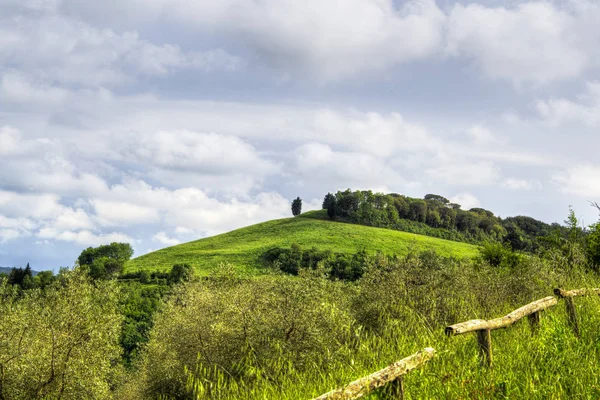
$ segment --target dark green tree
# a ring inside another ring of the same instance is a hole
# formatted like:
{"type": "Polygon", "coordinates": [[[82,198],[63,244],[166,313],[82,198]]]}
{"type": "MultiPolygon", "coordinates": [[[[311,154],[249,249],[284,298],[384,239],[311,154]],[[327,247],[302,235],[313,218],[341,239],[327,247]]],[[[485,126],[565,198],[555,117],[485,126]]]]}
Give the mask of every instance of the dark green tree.
{"type": "Polygon", "coordinates": [[[294,200],[293,200],[291,208],[292,210],[293,215],[296,216],[300,215],[302,208],[302,200],[298,197],[294,200]]]}
{"type": "Polygon", "coordinates": [[[128,260],[133,256],[133,249],[129,243],[118,243],[114,242],[108,245],[102,245],[95,248],[91,247],[88,248],[83,251],[78,258],[79,265],[91,265],[95,259],[106,257],[124,264],[128,260]]]}
{"type": "Polygon", "coordinates": [[[174,264],[170,272],[168,277],[169,283],[174,284],[179,283],[185,281],[189,281],[193,276],[193,272],[192,267],[188,264],[174,264]]]}
{"type": "Polygon", "coordinates": [[[8,276],[8,283],[13,285],[17,285],[24,289],[32,289],[35,285],[33,279],[32,271],[28,263],[25,268],[12,268],[8,276]]]}
{"type": "Polygon", "coordinates": [[[130,244],[126,243],[118,243],[114,242],[108,245],[102,245],[95,248],[90,247],[82,251],[77,260],[79,264],[87,269],[91,277],[95,279],[102,279],[109,278],[117,274],[122,272],[125,262],[131,258],[133,254],[133,250],[130,244]]]}
{"type": "Polygon", "coordinates": [[[327,193],[325,197],[322,205],[322,209],[324,209],[328,210],[329,208],[332,204],[335,205],[336,200],[335,195],[331,193],[327,193]]]}

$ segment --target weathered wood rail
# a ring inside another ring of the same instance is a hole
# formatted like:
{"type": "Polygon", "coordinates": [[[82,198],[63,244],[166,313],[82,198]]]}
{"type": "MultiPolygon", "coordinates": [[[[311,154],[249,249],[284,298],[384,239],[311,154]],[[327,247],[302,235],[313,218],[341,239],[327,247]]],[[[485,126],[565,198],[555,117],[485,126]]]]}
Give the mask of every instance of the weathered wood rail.
{"type": "Polygon", "coordinates": [[[389,366],[379,371],[350,383],[344,387],[331,391],[316,398],[313,400],[346,400],[357,399],[371,392],[376,389],[383,387],[389,384],[391,385],[391,398],[403,399],[404,393],[404,389],[403,376],[409,372],[425,364],[434,357],[435,351],[433,348],[426,348],[389,366]]]}
{"type": "Polygon", "coordinates": [[[502,317],[490,320],[484,320],[478,319],[464,322],[446,327],[445,332],[447,336],[453,336],[473,332],[477,333],[478,342],[483,363],[491,368],[493,362],[493,357],[491,335],[491,330],[506,328],[523,318],[528,316],[533,333],[537,332],[540,322],[540,312],[557,304],[557,298],[550,296],[530,303],[502,317]]]}
{"type": "Polygon", "coordinates": [[[576,310],[574,303],[574,297],[583,296],[587,296],[600,295],[600,288],[589,288],[570,290],[565,290],[558,288],[554,289],[554,294],[560,298],[565,300],[565,304],[566,310],[568,316],[569,322],[573,330],[576,337],[580,337],[580,327],[578,318],[576,310]]]}

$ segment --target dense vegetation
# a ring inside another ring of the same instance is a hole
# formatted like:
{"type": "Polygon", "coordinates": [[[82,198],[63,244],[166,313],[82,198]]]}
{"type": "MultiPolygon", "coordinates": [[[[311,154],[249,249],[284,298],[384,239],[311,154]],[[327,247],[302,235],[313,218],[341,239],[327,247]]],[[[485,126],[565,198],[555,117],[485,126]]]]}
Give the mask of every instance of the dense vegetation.
{"type": "Polygon", "coordinates": [[[519,253],[503,238],[478,247],[419,236],[416,244],[398,243],[413,234],[322,220],[324,213],[311,213],[294,219],[274,221],[201,242],[205,248],[241,239],[240,248],[252,249],[262,273],[252,276],[247,270],[225,262],[194,276],[195,267],[174,256],[168,268],[119,271],[132,264],[129,245],[117,243],[84,250],[74,270],[62,270],[44,285],[36,283],[27,268],[16,270],[12,278],[0,278],[0,399],[201,399],[310,398],[365,375],[426,346],[436,347],[439,355],[424,369],[412,372],[405,380],[408,398],[597,398],[600,394],[600,299],[594,298],[577,299],[582,329],[580,340],[569,330],[562,306],[546,311],[541,329],[533,338],[525,323],[494,333],[495,368],[490,371],[480,368],[474,334],[448,339],[442,332],[446,325],[470,319],[496,317],[538,298],[550,295],[553,288],[598,287],[598,224],[584,232],[571,212],[564,227],[536,237],[536,252],[519,253]],[[282,236],[286,231],[301,230],[298,235],[282,236]],[[463,245],[470,256],[456,252],[463,245]],[[352,241],[362,237],[360,248],[352,241]]]}
{"type": "Polygon", "coordinates": [[[522,216],[511,217],[503,219],[494,215],[491,211],[481,208],[473,208],[463,211],[460,206],[439,195],[428,194],[422,200],[393,193],[391,194],[374,193],[370,191],[353,191],[349,189],[335,194],[329,193],[324,197],[323,206],[331,219],[370,226],[389,228],[452,240],[474,243],[481,243],[492,241],[505,243],[515,250],[532,252],[540,249],[545,243],[544,239],[554,234],[564,235],[564,228],[558,224],[548,224],[530,217],[522,216]]]}

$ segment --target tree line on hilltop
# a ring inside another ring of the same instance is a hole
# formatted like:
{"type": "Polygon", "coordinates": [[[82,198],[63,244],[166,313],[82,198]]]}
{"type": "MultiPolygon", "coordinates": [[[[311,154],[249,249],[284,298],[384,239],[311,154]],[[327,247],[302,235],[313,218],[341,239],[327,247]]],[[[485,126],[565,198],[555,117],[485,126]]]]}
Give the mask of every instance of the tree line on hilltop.
{"type": "MultiPolygon", "coordinates": [[[[326,210],[329,217],[334,220],[370,226],[388,228],[470,243],[498,242],[507,244],[512,250],[534,252],[543,247],[553,236],[564,237],[568,228],[556,223],[549,224],[527,216],[500,218],[491,211],[481,208],[472,208],[464,211],[459,204],[453,203],[441,195],[428,194],[422,199],[414,198],[394,193],[388,194],[349,190],[327,193],[321,207],[326,210]]],[[[582,228],[576,227],[581,235],[587,234],[582,228]]]]}

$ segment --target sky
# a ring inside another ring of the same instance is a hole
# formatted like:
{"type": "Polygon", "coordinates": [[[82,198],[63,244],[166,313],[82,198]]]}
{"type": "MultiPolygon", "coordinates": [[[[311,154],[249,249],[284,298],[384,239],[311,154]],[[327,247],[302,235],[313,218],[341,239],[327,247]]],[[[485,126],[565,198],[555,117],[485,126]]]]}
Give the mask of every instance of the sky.
{"type": "Polygon", "coordinates": [[[21,266],[29,262],[36,271],[72,265],[82,249],[115,241],[132,243],[136,255],[271,219],[291,216],[290,201],[300,195],[304,210],[320,208],[324,194],[348,188],[400,193],[414,197],[438,193],[467,208],[483,207],[502,217],[525,214],[547,222],[563,222],[571,205],[585,226],[597,221],[598,215],[588,202],[600,200],[600,23],[600,2],[587,0],[462,2],[423,0],[199,0],[0,0],[0,266],[21,266]]]}

